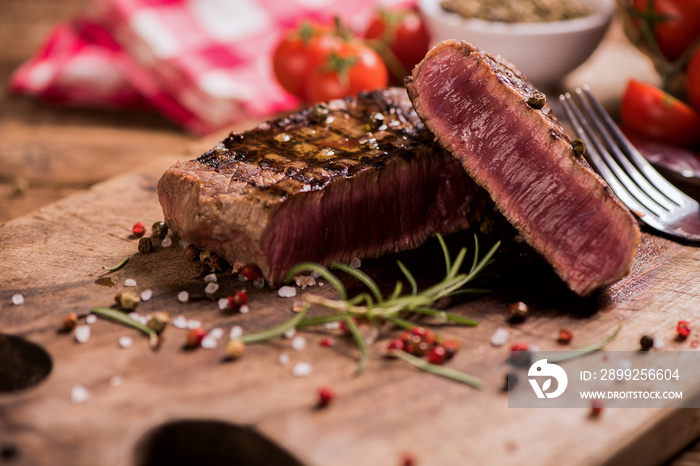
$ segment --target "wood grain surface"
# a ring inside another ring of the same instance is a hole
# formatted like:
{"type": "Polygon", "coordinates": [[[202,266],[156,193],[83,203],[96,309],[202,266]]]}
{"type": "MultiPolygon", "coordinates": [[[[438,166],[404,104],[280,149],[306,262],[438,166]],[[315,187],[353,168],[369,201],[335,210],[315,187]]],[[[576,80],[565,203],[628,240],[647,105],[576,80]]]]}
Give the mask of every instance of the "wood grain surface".
{"type": "MultiPolygon", "coordinates": [[[[0,116],[0,349],[21,383],[46,369],[45,360],[17,340],[37,345],[50,355],[49,375],[30,387],[0,393],[0,464],[202,464],[207,460],[245,464],[400,465],[404,454],[413,456],[419,465],[468,464],[699,464],[697,449],[682,450],[700,435],[698,411],[690,409],[606,409],[600,418],[591,419],[587,409],[535,410],[509,408],[502,389],[507,347],[492,347],[487,341],[497,327],[509,328],[510,341],[521,341],[547,349],[561,349],[555,338],[560,327],[574,329],[574,348],[599,340],[623,323],[622,332],[607,348],[617,350],[637,349],[642,334],[651,333],[667,341],[667,350],[689,349],[672,339],[678,319],[700,320],[699,250],[645,234],[631,275],[589,300],[574,298],[542,263],[505,255],[496,263],[504,278],[493,283],[498,291],[487,298],[456,303],[451,310],[479,320],[477,328],[437,327],[441,333],[458,338],[464,346],[449,365],[481,377],[486,385],[480,391],[426,374],[382,355],[387,339],[398,332],[387,328],[379,342],[372,344],[369,364],[362,376],[353,375],[358,350],[336,330],[315,329],[302,332],[308,343],[303,351],[294,351],[288,338],[249,347],[240,361],[225,361],[222,343],[214,349],[184,350],[185,331],[170,327],[158,352],[149,349],[145,336],[102,318],[90,326],[91,340],[80,345],[72,335],[57,332],[62,317],[72,312],[83,316],[94,306],[110,306],[128,278],[136,280],[136,291],[153,290],[153,297],[138,307],[143,314],[160,311],[201,321],[206,329],[239,326],[249,333],[290,319],[295,299],[280,298],[274,290],[257,288],[229,274],[219,274],[216,295],[206,296],[203,281],[177,244],[140,255],[129,228],[137,220],[148,225],[163,218],[154,192],[158,177],[174,161],[194,157],[217,141],[220,134],[197,141],[154,113],[123,114],[95,110],[55,108],[1,91],[0,116]],[[216,299],[245,288],[251,297],[249,314],[226,314],[218,309],[216,299]],[[532,315],[522,324],[513,327],[505,321],[508,305],[521,299],[530,305],[532,315]],[[316,390],[323,385],[333,386],[337,398],[325,409],[315,409],[316,390]],[[108,287],[95,282],[106,274],[102,266],[114,264],[130,256],[127,266],[111,274],[117,285],[108,287]],[[297,362],[309,362],[313,369],[307,377],[294,377],[291,370],[297,362]],[[85,386],[90,398],[79,404],[70,402],[75,385],[85,386]],[[337,341],[332,348],[320,347],[319,341],[330,335],[337,341]],[[133,337],[134,345],[124,349],[118,344],[121,336],[133,337]],[[176,295],[189,290],[190,302],[178,302],[176,295]],[[25,298],[20,306],[10,302],[17,293],[25,298]],[[279,364],[280,354],[289,356],[289,364],[279,364]]],[[[5,84],[12,69],[32,54],[51,25],[84,9],[85,2],[74,0],[28,2],[9,0],[0,3],[0,77],[5,84]]],[[[564,88],[588,82],[612,109],[628,76],[654,76],[650,64],[626,43],[616,27],[589,63],[569,77],[564,88]]],[[[388,285],[400,276],[394,262],[400,257],[425,282],[441,275],[440,251],[434,241],[415,251],[365,263],[362,269],[388,285]]],[[[453,249],[472,242],[467,234],[448,239],[453,249]]],[[[332,296],[329,286],[312,290],[332,296]]],[[[345,278],[351,290],[359,285],[345,278]]]]}

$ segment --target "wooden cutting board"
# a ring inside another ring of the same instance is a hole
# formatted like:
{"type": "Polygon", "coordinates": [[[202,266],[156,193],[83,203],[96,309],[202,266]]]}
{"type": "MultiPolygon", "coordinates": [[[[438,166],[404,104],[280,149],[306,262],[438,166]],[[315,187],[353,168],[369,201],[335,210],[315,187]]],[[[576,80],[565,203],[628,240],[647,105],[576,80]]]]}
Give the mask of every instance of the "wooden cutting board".
{"type": "MultiPolygon", "coordinates": [[[[666,458],[700,434],[696,409],[607,409],[599,419],[590,419],[588,409],[513,409],[507,407],[507,396],[502,390],[507,348],[488,345],[495,328],[508,327],[510,339],[537,345],[544,350],[564,349],[555,342],[559,327],[569,327],[575,334],[571,349],[598,341],[623,323],[621,334],[606,348],[614,350],[636,350],[644,333],[666,340],[668,350],[689,350],[689,344],[672,341],[678,319],[700,322],[700,250],[645,234],[631,275],[589,300],[573,298],[547,268],[536,262],[512,262],[513,270],[493,296],[456,304],[452,310],[480,321],[476,328],[440,327],[439,332],[459,339],[464,346],[449,365],[484,379],[481,391],[418,371],[402,362],[381,357],[391,331],[370,347],[372,356],[364,374],[354,375],[358,350],[336,330],[316,329],[302,332],[307,348],[296,352],[287,338],[249,347],[246,356],[235,362],[225,362],[223,344],[214,349],[183,350],[186,331],[169,327],[159,352],[150,350],[145,337],[133,330],[103,319],[91,325],[90,341],[80,344],[70,335],[57,332],[62,317],[69,313],[85,314],[94,306],[110,306],[129,278],[137,282],[136,291],[153,290],[153,297],[138,308],[144,315],[159,310],[200,320],[205,328],[241,326],[246,333],[270,327],[291,317],[294,298],[281,298],[270,288],[259,289],[228,274],[220,274],[216,299],[244,288],[251,297],[249,314],[225,314],[203,291],[205,284],[177,245],[140,255],[129,228],[138,220],[148,225],[163,218],[155,193],[157,178],[177,157],[163,156],[134,172],[119,176],[0,227],[0,318],[2,333],[39,346],[49,353],[52,365],[49,375],[31,387],[0,394],[0,449],[26,464],[158,464],[174,457],[192,462],[212,454],[215,458],[255,456],[258,446],[267,452],[278,451],[260,438],[265,438],[305,465],[398,465],[404,453],[413,455],[420,464],[617,464],[620,458],[631,464],[650,464],[666,458]],[[523,323],[513,327],[506,323],[507,306],[521,299],[531,306],[531,316],[523,323]],[[331,385],[338,396],[327,409],[315,409],[316,391],[321,385],[331,385]],[[108,275],[118,283],[112,288],[95,283],[106,274],[102,266],[116,263],[130,256],[128,265],[108,275]],[[313,371],[307,377],[295,377],[291,370],[297,362],[310,362],[313,371]],[[70,393],[79,384],[90,394],[86,402],[72,403],[70,393]],[[123,349],[118,342],[123,335],[135,339],[133,346],[123,349]],[[321,347],[318,342],[329,335],[337,341],[332,348],[321,347]],[[186,289],[193,299],[183,304],[176,296],[186,289]],[[15,294],[23,295],[24,304],[11,304],[15,294]],[[280,354],[288,355],[289,364],[279,363],[280,354]]],[[[394,261],[399,258],[424,279],[441,277],[440,252],[434,241],[414,252],[367,263],[362,268],[385,283],[400,278],[394,261]]],[[[5,337],[7,360],[19,364],[14,372],[40,372],[42,367],[22,368],[22,355],[9,359],[17,347],[5,337]]],[[[468,237],[449,239],[452,246],[472,246],[468,237]]],[[[273,464],[295,464],[279,458],[273,464]]],[[[329,287],[313,291],[332,294],[329,287]]]]}
{"type": "MultiPolygon", "coordinates": [[[[12,366],[10,383],[5,369],[0,377],[5,386],[39,380],[29,387],[0,392],[0,463],[93,465],[98,464],[228,464],[395,465],[409,454],[421,465],[470,464],[652,464],[660,462],[700,435],[700,422],[695,409],[606,409],[600,418],[590,419],[588,409],[510,409],[502,388],[508,346],[492,347],[488,339],[499,326],[510,330],[509,342],[520,341],[548,350],[565,349],[555,341],[561,326],[574,330],[573,349],[600,340],[622,323],[623,329],[607,350],[635,350],[643,333],[666,340],[666,350],[689,350],[694,336],[684,344],[672,341],[678,319],[700,322],[699,249],[644,234],[631,275],[590,300],[573,298],[542,263],[513,260],[496,264],[505,275],[493,296],[454,304],[451,310],[480,321],[476,328],[438,327],[441,334],[458,338],[464,346],[448,366],[479,376],[486,383],[481,391],[418,371],[400,361],[385,359],[381,354],[392,331],[370,346],[371,358],[364,374],[354,375],[358,351],[338,330],[316,329],[300,332],[308,343],[302,351],[293,350],[288,338],[249,347],[245,357],[235,362],[223,361],[223,344],[214,349],[183,350],[186,331],[170,327],[158,352],[151,350],[142,334],[104,319],[90,325],[91,339],[78,344],[72,335],[56,332],[63,317],[72,312],[83,315],[95,306],[110,306],[128,278],[137,281],[136,291],[152,290],[154,296],[138,308],[143,314],[160,311],[201,321],[207,329],[240,326],[249,333],[290,319],[295,298],[283,299],[270,289],[259,289],[228,274],[219,275],[217,298],[244,288],[251,297],[249,314],[226,314],[203,292],[204,284],[178,246],[162,248],[151,254],[138,254],[129,229],[138,220],[148,225],[163,218],[154,192],[158,176],[176,159],[193,156],[214,144],[215,136],[184,155],[163,155],[154,147],[146,150],[150,163],[0,226],[0,368],[12,366]],[[530,305],[531,314],[523,324],[511,326],[505,321],[508,305],[521,299],[530,305]],[[332,385],[337,397],[327,409],[315,409],[318,387],[332,385]],[[118,283],[111,288],[95,283],[106,275],[102,265],[113,265],[130,256],[126,267],[109,275],[118,283]],[[292,375],[296,362],[309,362],[313,369],[306,378],[292,375]],[[80,403],[71,402],[71,393],[80,384],[90,397],[80,403]],[[118,344],[121,336],[133,337],[134,345],[124,349],[118,344]],[[186,289],[193,299],[183,304],[175,296],[186,289]],[[331,335],[337,344],[327,349],[318,341],[331,335]],[[24,304],[12,304],[12,296],[22,294],[24,304]],[[279,360],[283,353],[290,359],[284,366],[279,360]]],[[[648,64],[636,61],[624,41],[611,41],[566,82],[566,87],[589,82],[599,96],[619,96],[628,75],[652,75],[648,64]]],[[[399,258],[427,282],[442,275],[439,247],[433,241],[418,250],[363,264],[363,270],[387,285],[400,277],[394,261],[399,258]]],[[[450,238],[452,248],[472,245],[469,235],[450,238]]],[[[313,291],[332,295],[332,289],[315,287],[313,291]]]]}

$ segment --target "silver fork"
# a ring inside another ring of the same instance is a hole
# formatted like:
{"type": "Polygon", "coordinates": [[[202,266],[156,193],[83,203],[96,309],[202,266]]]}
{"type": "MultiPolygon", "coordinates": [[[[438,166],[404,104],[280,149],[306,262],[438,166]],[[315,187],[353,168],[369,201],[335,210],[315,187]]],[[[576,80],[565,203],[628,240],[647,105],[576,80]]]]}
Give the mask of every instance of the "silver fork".
{"type": "Polygon", "coordinates": [[[586,158],[607,183],[620,200],[644,223],[650,227],[669,236],[690,241],[700,241],[700,222],[698,202],[686,195],[660,175],[633,146],[620,130],[586,85],[581,89],[576,89],[573,96],[567,92],[559,97],[568,118],[576,133],[583,141],[586,149],[586,158]]]}

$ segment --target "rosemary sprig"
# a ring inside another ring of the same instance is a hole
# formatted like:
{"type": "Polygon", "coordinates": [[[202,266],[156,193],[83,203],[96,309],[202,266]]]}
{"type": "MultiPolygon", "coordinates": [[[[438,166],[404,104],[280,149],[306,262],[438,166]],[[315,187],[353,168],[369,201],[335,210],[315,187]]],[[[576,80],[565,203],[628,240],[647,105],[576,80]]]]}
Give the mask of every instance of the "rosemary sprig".
{"type": "Polygon", "coordinates": [[[122,324],[140,331],[148,336],[151,348],[156,349],[159,347],[160,342],[160,338],[157,332],[152,328],[133,319],[123,312],[112,308],[102,307],[95,307],[97,308],[92,308],[90,312],[100,317],[106,318],[122,324]]]}
{"type": "Polygon", "coordinates": [[[446,367],[438,365],[432,364],[424,360],[403,351],[395,350],[391,354],[411,364],[417,368],[424,371],[459,382],[469,385],[476,388],[481,388],[483,385],[483,381],[469,374],[446,367]]]}
{"type": "MultiPolygon", "coordinates": [[[[303,309],[292,318],[272,328],[258,332],[245,335],[240,339],[246,344],[266,341],[281,336],[290,329],[298,329],[326,324],[332,322],[343,322],[358,347],[360,354],[355,374],[360,374],[366,367],[369,357],[369,350],[367,342],[356,322],[356,318],[366,319],[377,328],[384,321],[409,330],[417,325],[400,317],[402,313],[416,313],[433,317],[444,322],[451,322],[467,326],[476,326],[477,322],[460,315],[432,308],[435,303],[442,298],[463,292],[466,284],[472,280],[490,263],[500,243],[493,246],[482,259],[478,259],[478,242],[475,236],[475,258],[468,273],[459,272],[468,251],[463,247],[452,262],[447,246],[442,237],[438,237],[445,258],[446,268],[446,276],[439,283],[419,292],[416,280],[403,263],[397,262],[399,268],[406,278],[411,288],[411,294],[402,295],[403,285],[399,280],[392,293],[385,299],[378,284],[364,272],[339,263],[332,263],[331,268],[344,272],[360,281],[368,290],[350,299],[342,281],[327,268],[316,263],[306,262],[293,267],[284,280],[289,281],[298,273],[315,272],[338,292],[339,298],[333,299],[313,294],[306,294],[303,309]],[[307,312],[312,304],[321,307],[332,313],[320,316],[306,317],[307,312]]],[[[467,374],[428,363],[409,355],[399,355],[421,369],[474,386],[481,386],[481,381],[467,374]]]]}
{"type": "Polygon", "coordinates": [[[111,267],[103,266],[101,267],[109,272],[111,272],[116,271],[122,268],[129,261],[130,257],[126,257],[126,258],[117,264],[111,267]]]}
{"type": "Polygon", "coordinates": [[[296,328],[306,315],[309,306],[306,303],[301,310],[293,317],[285,322],[269,329],[254,333],[244,335],[240,338],[246,344],[259,342],[282,336],[286,332],[291,329],[296,328]]]}

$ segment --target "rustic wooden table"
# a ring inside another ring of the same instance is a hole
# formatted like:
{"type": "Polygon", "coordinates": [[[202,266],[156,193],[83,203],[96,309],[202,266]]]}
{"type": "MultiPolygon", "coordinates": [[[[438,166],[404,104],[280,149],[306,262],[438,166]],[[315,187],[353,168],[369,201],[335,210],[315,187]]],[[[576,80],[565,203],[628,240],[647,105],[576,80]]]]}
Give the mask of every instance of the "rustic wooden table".
{"type": "MultiPolygon", "coordinates": [[[[0,4],[0,302],[0,330],[43,346],[53,357],[53,370],[47,379],[32,389],[0,394],[0,464],[153,464],[174,460],[169,452],[176,444],[210,445],[208,449],[192,447],[199,456],[208,451],[220,460],[228,454],[212,447],[219,441],[236,442],[233,452],[256,447],[273,450],[250,432],[260,432],[302,460],[314,464],[398,464],[402,450],[415,455],[419,464],[504,464],[649,464],[667,461],[674,465],[700,464],[700,446],[685,447],[700,431],[695,410],[611,410],[594,423],[580,410],[534,412],[504,409],[506,398],[499,390],[505,352],[485,344],[495,328],[504,325],[503,314],[511,296],[476,304],[463,304],[458,307],[483,322],[475,331],[448,330],[466,342],[454,365],[480,373],[488,387],[478,392],[395,365],[375,355],[365,375],[352,377],[355,353],[350,344],[341,340],[331,352],[317,347],[325,332],[309,333],[307,354],[293,352],[285,341],[255,347],[239,363],[221,364],[221,352],[183,352],[182,335],[172,334],[158,353],[151,352],[137,334],[103,321],[94,325],[91,342],[79,346],[70,336],[55,334],[59,320],[69,312],[85,313],[93,305],[109,305],[117,289],[95,285],[103,263],[110,264],[127,255],[133,257],[129,267],[114,274],[116,279],[135,278],[141,288],[152,287],[155,296],[143,311],[164,310],[201,319],[207,326],[231,326],[231,317],[219,314],[212,302],[177,303],[175,294],[198,283],[177,251],[161,251],[154,257],[136,255],[127,230],[135,220],[156,221],[161,215],[152,189],[160,172],[173,161],[195,156],[219,137],[194,139],[157,114],[58,108],[7,93],[6,84],[12,71],[34,52],[52,25],[83,10],[88,0],[3,0],[0,4]],[[294,360],[313,360],[314,372],[309,378],[293,378],[276,360],[283,351],[294,360]],[[322,413],[312,410],[315,387],[331,382],[339,393],[337,402],[322,413]],[[71,387],[84,384],[92,397],[78,406],[69,402],[71,387]],[[115,340],[125,334],[137,339],[133,349],[120,349],[115,340]],[[23,306],[10,305],[10,297],[20,291],[26,297],[23,306]],[[550,443],[537,442],[538,436],[548,436],[550,443]],[[231,431],[233,424],[252,428],[231,431]]],[[[541,301],[539,311],[525,326],[511,330],[521,339],[546,346],[554,345],[552,336],[562,324],[575,328],[577,342],[595,341],[621,321],[626,325],[612,349],[635,348],[641,332],[660,327],[668,337],[681,311],[700,320],[696,250],[645,235],[632,276],[609,289],[598,304],[541,301]],[[591,314],[581,319],[576,307],[591,314]]],[[[565,85],[591,82],[612,108],[628,76],[654,76],[650,64],[627,44],[617,26],[588,64],[569,77],[565,85]]],[[[249,287],[254,312],[233,322],[252,329],[279,322],[291,304],[272,293],[249,287]]],[[[229,277],[221,280],[222,289],[234,290],[242,286],[229,277]]],[[[369,270],[384,271],[388,264],[378,260],[369,270]]]]}

